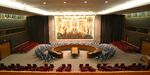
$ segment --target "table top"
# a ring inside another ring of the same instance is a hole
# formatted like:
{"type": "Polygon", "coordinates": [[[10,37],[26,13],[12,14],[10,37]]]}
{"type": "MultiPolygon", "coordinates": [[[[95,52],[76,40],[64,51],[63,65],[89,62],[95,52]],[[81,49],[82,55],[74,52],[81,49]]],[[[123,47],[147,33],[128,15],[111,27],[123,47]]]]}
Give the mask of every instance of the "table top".
{"type": "Polygon", "coordinates": [[[78,54],[78,47],[72,47],[71,50],[72,54],[78,54]]]}

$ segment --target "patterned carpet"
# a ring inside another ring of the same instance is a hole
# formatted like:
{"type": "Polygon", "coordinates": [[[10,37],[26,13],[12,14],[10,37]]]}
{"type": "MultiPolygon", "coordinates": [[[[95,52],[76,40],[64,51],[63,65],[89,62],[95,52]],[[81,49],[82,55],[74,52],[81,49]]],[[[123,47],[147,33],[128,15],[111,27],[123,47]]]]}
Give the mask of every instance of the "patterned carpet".
{"type": "Polygon", "coordinates": [[[49,62],[45,62],[44,60],[41,60],[35,56],[34,51],[36,47],[39,47],[37,46],[30,51],[26,53],[18,54],[13,54],[1,60],[0,63],[5,63],[3,64],[10,65],[12,63],[18,63],[22,65],[30,64],[34,64],[33,63],[38,65],[42,65],[46,63],[48,64],[53,63],[55,66],[54,70],[55,69],[62,64],[72,64],[73,67],[72,68],[73,71],[79,71],[79,64],[85,64],[87,63],[94,67],[97,67],[95,66],[99,63],[107,63],[109,65],[114,65],[116,63],[126,63],[124,64],[129,65],[133,63],[143,63],[140,61],[141,55],[142,54],[134,53],[126,53],[122,51],[115,47],[117,50],[115,55],[110,60],[104,61],[100,61],[95,59],[91,59],[87,58],[87,52],[89,51],[86,51],[80,50],[80,53],[78,57],[77,58],[73,58],[71,55],[71,51],[69,50],[63,51],[63,58],[54,60],[49,62]]]}

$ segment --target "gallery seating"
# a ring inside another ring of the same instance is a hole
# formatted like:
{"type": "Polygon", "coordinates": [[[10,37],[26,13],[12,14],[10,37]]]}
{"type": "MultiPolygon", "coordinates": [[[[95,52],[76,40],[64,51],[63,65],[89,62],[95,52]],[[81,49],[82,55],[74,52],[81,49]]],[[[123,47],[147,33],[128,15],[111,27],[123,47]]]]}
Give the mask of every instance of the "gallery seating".
{"type": "Polygon", "coordinates": [[[69,63],[65,69],[65,71],[66,71],[70,72],[72,67],[71,63],[70,65],[69,63]]]}
{"type": "Polygon", "coordinates": [[[141,71],[150,70],[150,69],[149,65],[142,65],[141,63],[135,64],[137,63],[134,63],[130,65],[126,65],[123,63],[119,65],[117,62],[114,66],[105,65],[99,64],[97,64],[98,71],[141,71]]]}
{"type": "Polygon", "coordinates": [[[134,52],[141,52],[138,50],[140,49],[126,42],[120,41],[114,41],[111,43],[120,49],[125,52],[131,52],[129,53],[134,52]]]}
{"type": "MultiPolygon", "coordinates": [[[[125,65],[124,63],[120,63],[120,64],[117,63],[115,64],[112,66],[113,65],[103,64],[97,64],[97,66],[96,66],[98,71],[149,71],[150,69],[150,65],[144,65],[140,63],[134,63],[130,65],[125,65]]],[[[41,66],[37,66],[36,64],[28,64],[25,66],[23,66],[19,64],[14,64],[6,65],[2,63],[0,63],[0,71],[53,71],[54,69],[54,65],[52,64],[45,64],[41,66]]],[[[94,72],[97,70],[93,67],[89,65],[91,64],[79,64],[79,70],[82,72],[94,72]]],[[[56,69],[57,72],[61,72],[65,71],[66,72],[70,72],[72,69],[72,65],[70,64],[63,64],[57,68],[56,69]]]]}
{"type": "Polygon", "coordinates": [[[18,47],[13,48],[13,52],[16,53],[22,53],[27,52],[39,44],[36,42],[26,41],[28,42],[26,42],[22,44],[17,46],[18,47]]]}
{"type": "Polygon", "coordinates": [[[88,64],[85,64],[85,67],[83,64],[79,64],[79,67],[81,72],[86,72],[88,71],[93,72],[97,70],[88,64]]]}
{"type": "Polygon", "coordinates": [[[65,71],[70,72],[72,67],[72,65],[71,64],[65,65],[67,64],[63,64],[57,68],[56,71],[59,72],[65,71]]]}
{"type": "Polygon", "coordinates": [[[14,65],[16,64],[12,64],[7,66],[2,63],[0,65],[0,70],[13,71],[53,71],[54,65],[53,64],[47,65],[49,64],[44,64],[44,66],[38,66],[35,64],[32,65],[30,64],[25,65],[27,66],[23,66],[19,64],[14,65]]]}

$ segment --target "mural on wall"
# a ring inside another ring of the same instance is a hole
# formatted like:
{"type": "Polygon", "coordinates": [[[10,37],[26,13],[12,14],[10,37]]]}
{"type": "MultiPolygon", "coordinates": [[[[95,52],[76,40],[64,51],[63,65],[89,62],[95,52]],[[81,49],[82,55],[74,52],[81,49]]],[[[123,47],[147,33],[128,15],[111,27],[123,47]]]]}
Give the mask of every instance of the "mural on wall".
{"type": "Polygon", "coordinates": [[[55,25],[56,39],[94,39],[94,20],[95,16],[55,16],[55,25]]]}

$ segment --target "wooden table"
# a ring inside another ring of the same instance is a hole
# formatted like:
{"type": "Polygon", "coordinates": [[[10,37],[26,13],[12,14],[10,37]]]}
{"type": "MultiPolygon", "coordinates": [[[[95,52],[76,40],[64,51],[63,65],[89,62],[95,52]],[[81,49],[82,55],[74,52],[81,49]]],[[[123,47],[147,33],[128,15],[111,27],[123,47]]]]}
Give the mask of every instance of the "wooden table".
{"type": "Polygon", "coordinates": [[[75,57],[79,55],[79,52],[78,47],[72,47],[71,49],[71,53],[73,57],[75,57]]]}

